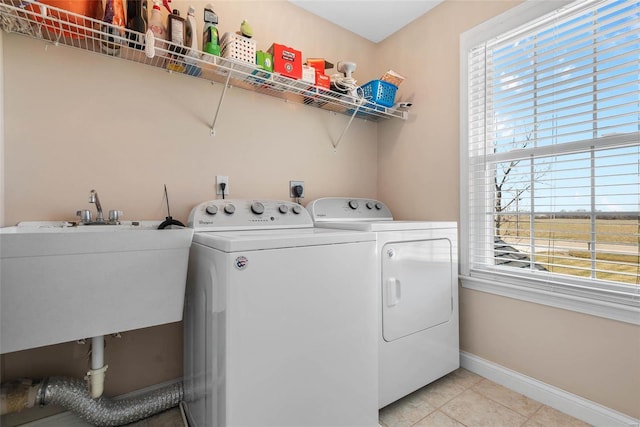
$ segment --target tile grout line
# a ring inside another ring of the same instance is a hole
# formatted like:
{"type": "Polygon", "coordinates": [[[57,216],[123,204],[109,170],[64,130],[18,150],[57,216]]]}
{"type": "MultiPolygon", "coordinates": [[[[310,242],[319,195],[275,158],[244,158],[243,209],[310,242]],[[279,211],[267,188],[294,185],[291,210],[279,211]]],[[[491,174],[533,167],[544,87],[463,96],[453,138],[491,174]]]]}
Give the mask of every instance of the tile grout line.
{"type": "MultiPolygon", "coordinates": [[[[439,411],[444,415],[458,423],[466,427],[468,426],[461,421],[439,410],[447,404],[475,386],[485,379],[484,377],[472,373],[480,378],[479,380],[468,386],[463,386],[463,390],[459,393],[444,402],[426,415],[422,418],[411,425],[411,427],[415,426],[417,424],[426,418],[439,411]]],[[[454,383],[458,383],[462,379],[456,378],[452,380],[454,383]]],[[[433,382],[441,380],[441,378],[433,382]]]]}
{"type": "Polygon", "coordinates": [[[540,407],[527,419],[527,423],[529,421],[541,411],[546,405],[541,403],[540,407]]]}
{"type": "MultiPolygon", "coordinates": [[[[450,399],[446,401],[442,404],[441,405],[434,408],[433,409],[433,410],[417,421],[415,423],[411,424],[411,427],[412,427],[419,423],[426,418],[438,411],[445,405],[452,400],[459,396],[467,390],[465,389],[460,393],[454,396],[450,399]]],[[[443,412],[443,414],[450,418],[454,419],[456,422],[460,422],[459,421],[449,416],[443,412]]]]}
{"type": "MultiPolygon", "coordinates": [[[[530,419],[534,415],[545,405],[543,403],[533,399],[529,398],[528,399],[532,400],[540,404],[540,405],[533,414],[529,416],[521,413],[514,409],[509,407],[501,402],[500,402],[485,394],[478,390],[471,390],[476,393],[497,404],[507,409],[516,414],[526,418],[525,423],[521,425],[526,424],[530,419]]],[[[483,379],[493,384],[500,385],[485,378],[483,379]]],[[[508,389],[510,391],[519,395],[526,397],[520,393],[516,392],[512,390],[508,389]]]]}
{"type": "MultiPolygon", "coordinates": [[[[522,426],[528,422],[529,418],[525,415],[524,415],[500,402],[495,400],[492,398],[476,390],[471,390],[471,391],[492,402],[506,409],[511,412],[524,418],[526,418],[525,419],[524,423],[520,425],[522,426]]],[[[540,409],[539,407],[538,410],[540,409]]]]}
{"type": "MultiPolygon", "coordinates": [[[[448,403],[457,398],[467,391],[471,391],[496,404],[510,411],[517,415],[521,416],[525,419],[519,427],[522,427],[545,405],[536,400],[540,405],[532,415],[528,416],[523,414],[494,399],[478,390],[476,388],[481,382],[486,381],[492,384],[500,385],[492,381],[481,376],[479,376],[480,380],[468,386],[461,392],[445,402],[423,418],[412,425],[413,426],[440,409],[448,403]]],[[[449,415],[446,412],[440,411],[446,416],[454,420],[460,424],[466,426],[463,422],[454,417],[449,415]]]]}

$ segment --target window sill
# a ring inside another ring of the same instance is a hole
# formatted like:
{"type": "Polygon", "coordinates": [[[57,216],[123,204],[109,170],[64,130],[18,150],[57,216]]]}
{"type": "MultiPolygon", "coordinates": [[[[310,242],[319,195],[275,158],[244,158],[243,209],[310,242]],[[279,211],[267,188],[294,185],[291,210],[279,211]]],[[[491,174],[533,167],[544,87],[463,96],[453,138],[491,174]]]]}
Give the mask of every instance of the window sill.
{"type": "Polygon", "coordinates": [[[547,291],[531,287],[502,283],[496,281],[460,275],[460,280],[463,288],[475,290],[506,297],[534,303],[614,320],[632,324],[640,325],[640,308],[621,304],[554,292],[547,291]]]}

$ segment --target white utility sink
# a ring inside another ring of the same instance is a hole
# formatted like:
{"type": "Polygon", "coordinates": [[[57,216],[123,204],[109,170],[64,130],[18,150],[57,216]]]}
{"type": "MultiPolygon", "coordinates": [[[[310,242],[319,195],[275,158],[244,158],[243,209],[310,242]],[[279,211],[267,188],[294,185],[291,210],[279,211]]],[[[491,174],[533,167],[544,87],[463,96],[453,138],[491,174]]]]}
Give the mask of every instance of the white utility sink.
{"type": "Polygon", "coordinates": [[[0,353],[4,353],[152,326],[181,320],[182,316],[188,257],[193,231],[189,228],[156,229],[160,222],[144,221],[123,221],[121,225],[75,225],[64,222],[22,222],[15,227],[0,228],[0,296],[1,310],[0,353]]]}

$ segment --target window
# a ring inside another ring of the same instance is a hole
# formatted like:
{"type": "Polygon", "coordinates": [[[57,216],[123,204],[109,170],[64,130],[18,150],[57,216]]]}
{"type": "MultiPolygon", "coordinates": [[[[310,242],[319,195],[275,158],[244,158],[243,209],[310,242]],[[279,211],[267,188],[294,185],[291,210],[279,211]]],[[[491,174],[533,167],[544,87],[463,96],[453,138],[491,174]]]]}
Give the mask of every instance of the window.
{"type": "Polygon", "coordinates": [[[529,2],[463,35],[461,49],[461,168],[462,176],[461,201],[461,279],[466,286],[640,324],[640,0],[586,1],[582,0],[553,11],[545,10],[557,2],[529,2]]]}

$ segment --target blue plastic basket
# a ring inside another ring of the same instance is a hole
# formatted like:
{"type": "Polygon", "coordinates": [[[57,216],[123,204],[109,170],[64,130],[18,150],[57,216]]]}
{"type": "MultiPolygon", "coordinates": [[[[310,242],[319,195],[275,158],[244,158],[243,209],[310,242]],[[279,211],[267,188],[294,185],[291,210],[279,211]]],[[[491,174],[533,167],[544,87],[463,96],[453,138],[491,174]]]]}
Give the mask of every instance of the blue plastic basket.
{"type": "Polygon", "coordinates": [[[394,105],[397,88],[395,85],[381,80],[373,80],[360,87],[362,88],[365,100],[387,107],[391,107],[394,105]]]}

